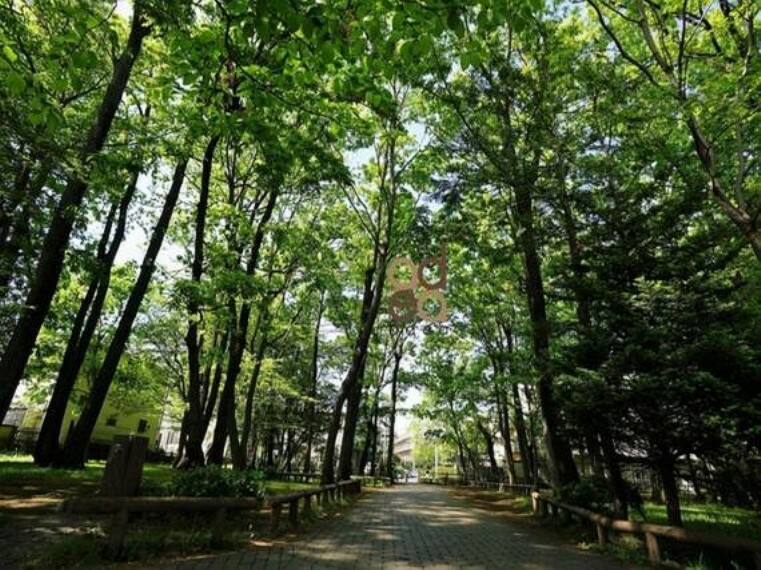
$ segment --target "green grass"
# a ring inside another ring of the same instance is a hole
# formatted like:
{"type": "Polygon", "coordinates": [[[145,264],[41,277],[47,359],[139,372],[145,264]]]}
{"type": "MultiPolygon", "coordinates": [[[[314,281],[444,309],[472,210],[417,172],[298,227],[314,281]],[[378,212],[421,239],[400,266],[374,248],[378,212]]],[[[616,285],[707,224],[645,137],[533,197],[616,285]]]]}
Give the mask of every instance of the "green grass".
{"type": "Polygon", "coordinates": [[[270,496],[286,494],[315,488],[320,485],[317,483],[312,484],[308,483],[302,483],[287,481],[278,481],[273,480],[265,482],[265,495],[270,496]]]}
{"type": "MultiPolygon", "coordinates": [[[[75,492],[89,490],[99,485],[102,478],[105,465],[105,461],[88,461],[84,469],[57,469],[36,466],[33,462],[32,456],[27,454],[20,454],[0,453],[0,490],[8,494],[18,491],[19,495],[28,496],[62,490],[75,492]]],[[[160,485],[171,481],[173,469],[167,464],[145,463],[142,479],[150,484],[160,485]]]]}
{"type": "MultiPolygon", "coordinates": [[[[681,508],[684,527],[689,530],[721,534],[729,536],[761,541],[761,512],[746,509],[729,507],[718,504],[684,503],[681,508]]],[[[659,524],[667,524],[667,517],[665,505],[645,503],[645,512],[648,522],[659,524]]],[[[634,512],[631,517],[635,520],[642,519],[634,512]]]]}
{"type": "MultiPolygon", "coordinates": [[[[27,454],[0,453],[0,491],[10,494],[17,489],[20,495],[29,496],[36,494],[42,494],[55,490],[84,491],[100,485],[106,461],[89,461],[83,469],[56,469],[35,466],[32,456],[27,454]]],[[[172,481],[174,471],[169,464],[145,463],[143,470],[143,483],[146,488],[160,487],[172,481]]],[[[303,483],[287,481],[265,481],[265,495],[271,496],[295,492],[316,487],[319,483],[303,483]]]]}

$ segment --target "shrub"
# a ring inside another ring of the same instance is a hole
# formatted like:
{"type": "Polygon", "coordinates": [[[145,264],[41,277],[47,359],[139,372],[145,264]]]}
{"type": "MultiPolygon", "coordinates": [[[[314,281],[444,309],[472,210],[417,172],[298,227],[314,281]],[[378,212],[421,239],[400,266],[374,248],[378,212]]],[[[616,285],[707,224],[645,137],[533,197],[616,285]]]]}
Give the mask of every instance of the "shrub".
{"type": "Polygon", "coordinates": [[[239,471],[228,469],[214,465],[177,471],[168,487],[170,494],[178,496],[209,497],[259,497],[263,496],[264,487],[263,482],[263,474],[259,471],[252,470],[244,471],[239,471]]]}
{"type": "Polygon", "coordinates": [[[608,514],[612,513],[612,497],[608,486],[603,479],[592,477],[583,477],[577,483],[573,483],[562,487],[559,494],[562,501],[583,508],[599,513],[608,514]]]}

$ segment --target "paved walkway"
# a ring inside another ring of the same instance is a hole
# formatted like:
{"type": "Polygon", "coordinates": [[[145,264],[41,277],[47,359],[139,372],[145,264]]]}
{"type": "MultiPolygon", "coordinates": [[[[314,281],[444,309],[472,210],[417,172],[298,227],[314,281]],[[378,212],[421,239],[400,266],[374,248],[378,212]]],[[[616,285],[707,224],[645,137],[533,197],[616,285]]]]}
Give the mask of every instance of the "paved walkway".
{"type": "Polygon", "coordinates": [[[527,525],[500,520],[489,514],[472,509],[468,505],[449,496],[445,490],[431,486],[401,485],[393,488],[367,493],[340,517],[323,522],[314,532],[307,533],[293,542],[180,563],[174,568],[234,568],[298,569],[317,568],[397,569],[402,568],[487,568],[536,570],[541,569],[620,570],[622,566],[610,558],[582,552],[527,525]]]}

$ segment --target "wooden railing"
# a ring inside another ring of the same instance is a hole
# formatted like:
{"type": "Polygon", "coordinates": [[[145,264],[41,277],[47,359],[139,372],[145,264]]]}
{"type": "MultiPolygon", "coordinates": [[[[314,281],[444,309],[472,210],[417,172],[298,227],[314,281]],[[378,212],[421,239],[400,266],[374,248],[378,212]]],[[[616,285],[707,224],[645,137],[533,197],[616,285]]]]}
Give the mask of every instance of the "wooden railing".
{"type": "Polygon", "coordinates": [[[257,498],[165,497],[103,497],[66,499],[60,506],[61,510],[68,513],[113,514],[113,519],[107,530],[107,549],[110,556],[118,557],[123,551],[126,539],[130,515],[136,513],[211,513],[212,546],[218,546],[223,542],[227,512],[231,511],[258,510],[265,506],[271,507],[271,523],[273,530],[278,528],[283,506],[288,505],[290,524],[297,525],[299,521],[299,502],[303,500],[305,512],[311,511],[313,496],[319,506],[357,494],[361,491],[361,480],[351,480],[309,489],[299,492],[275,496],[265,501],[257,498]]]}
{"type": "Polygon", "coordinates": [[[354,475],[350,478],[353,480],[358,480],[367,485],[388,487],[393,483],[389,477],[374,476],[364,475],[354,475]]]}
{"type": "MultiPolygon", "coordinates": [[[[533,485],[525,484],[511,484],[504,482],[476,481],[458,478],[453,478],[445,477],[429,481],[435,484],[440,484],[448,486],[464,487],[487,490],[492,489],[514,495],[530,496],[532,491],[537,490],[533,485]]],[[[424,477],[423,482],[429,482],[424,477]]]]}
{"type": "Polygon", "coordinates": [[[350,480],[293,493],[273,497],[268,502],[271,507],[271,525],[274,532],[279,526],[284,505],[288,505],[288,515],[290,523],[294,526],[298,525],[299,519],[299,503],[303,502],[303,510],[306,514],[312,511],[312,498],[315,498],[317,505],[322,506],[330,502],[338,501],[349,496],[361,493],[361,480],[350,480]]]}
{"type": "Polygon", "coordinates": [[[648,558],[651,563],[658,565],[661,561],[660,537],[693,545],[713,548],[728,552],[746,552],[752,555],[756,570],[761,570],[761,542],[746,539],[716,536],[708,533],[689,530],[679,527],[653,524],[612,518],[544,496],[537,492],[532,492],[532,509],[534,513],[545,517],[549,514],[554,517],[559,516],[569,521],[574,516],[580,521],[588,521],[596,526],[598,542],[602,547],[609,542],[609,531],[615,531],[624,533],[644,535],[648,558]]]}
{"type": "Polygon", "coordinates": [[[130,513],[214,513],[211,520],[212,534],[212,546],[219,546],[224,537],[226,516],[228,511],[251,510],[261,509],[263,503],[260,499],[250,498],[141,497],[98,497],[94,498],[74,498],[65,500],[60,507],[64,512],[75,513],[115,514],[107,531],[108,541],[107,548],[110,556],[119,556],[122,552],[125,544],[130,513]]]}
{"type": "Polygon", "coordinates": [[[288,481],[308,483],[313,482],[319,482],[322,474],[318,473],[283,472],[271,474],[269,477],[270,479],[288,481]]]}

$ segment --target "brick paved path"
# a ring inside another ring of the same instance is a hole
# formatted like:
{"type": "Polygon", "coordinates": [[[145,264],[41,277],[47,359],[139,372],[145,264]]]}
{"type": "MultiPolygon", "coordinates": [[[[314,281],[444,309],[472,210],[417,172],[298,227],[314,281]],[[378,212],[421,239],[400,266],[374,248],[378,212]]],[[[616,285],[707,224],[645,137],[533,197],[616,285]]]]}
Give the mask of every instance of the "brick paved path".
{"type": "Polygon", "coordinates": [[[474,510],[464,503],[452,498],[443,489],[422,485],[402,485],[389,489],[367,493],[340,517],[321,523],[317,529],[290,543],[179,563],[174,568],[262,568],[271,569],[344,568],[372,569],[401,568],[488,568],[537,570],[546,569],[620,570],[622,566],[612,559],[579,551],[526,525],[498,520],[492,515],[474,510]]]}

